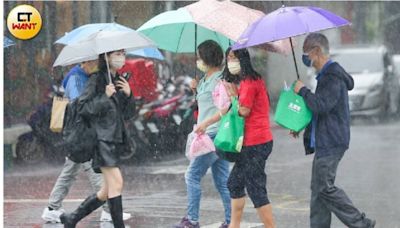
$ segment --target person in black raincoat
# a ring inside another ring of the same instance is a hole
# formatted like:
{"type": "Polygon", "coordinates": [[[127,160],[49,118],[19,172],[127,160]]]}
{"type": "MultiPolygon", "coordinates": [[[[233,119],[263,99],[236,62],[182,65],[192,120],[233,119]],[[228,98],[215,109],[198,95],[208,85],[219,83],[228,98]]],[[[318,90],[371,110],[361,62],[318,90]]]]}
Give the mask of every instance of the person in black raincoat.
{"type": "Polygon", "coordinates": [[[122,175],[118,166],[120,162],[119,155],[121,151],[127,143],[127,132],[123,121],[130,118],[134,115],[134,100],[132,96],[132,92],[127,81],[122,77],[118,76],[117,71],[125,64],[125,51],[121,50],[99,55],[99,73],[90,77],[85,91],[79,98],[79,114],[88,119],[91,126],[94,127],[97,134],[96,148],[93,159],[92,166],[95,172],[102,173],[104,179],[102,188],[97,193],[90,196],[73,212],[69,214],[65,213],[60,216],[61,221],[65,227],[75,227],[80,220],[102,205],[108,200],[111,216],[115,227],[118,228],[124,227],[122,212],[122,199],[121,195],[123,183],[122,175]],[[108,77],[107,60],[109,63],[109,70],[112,82],[110,84],[108,77]]]}

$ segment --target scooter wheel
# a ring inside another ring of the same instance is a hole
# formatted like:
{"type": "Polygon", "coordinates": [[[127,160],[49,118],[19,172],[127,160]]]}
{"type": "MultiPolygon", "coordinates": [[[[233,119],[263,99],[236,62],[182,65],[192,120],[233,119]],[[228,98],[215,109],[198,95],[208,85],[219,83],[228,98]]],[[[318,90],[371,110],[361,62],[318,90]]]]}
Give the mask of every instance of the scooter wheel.
{"type": "Polygon", "coordinates": [[[135,155],[137,148],[137,144],[133,138],[130,138],[129,141],[129,147],[126,148],[120,155],[120,159],[123,161],[129,160],[135,155]]]}

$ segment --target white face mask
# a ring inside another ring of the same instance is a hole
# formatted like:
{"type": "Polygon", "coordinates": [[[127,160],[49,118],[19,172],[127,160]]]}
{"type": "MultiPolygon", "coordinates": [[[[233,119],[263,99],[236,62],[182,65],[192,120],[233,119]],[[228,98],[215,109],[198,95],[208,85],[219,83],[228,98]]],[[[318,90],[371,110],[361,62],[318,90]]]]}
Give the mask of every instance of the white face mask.
{"type": "Polygon", "coordinates": [[[196,61],[197,68],[201,71],[205,73],[208,71],[209,67],[205,64],[203,60],[200,59],[196,61]]]}
{"type": "Polygon", "coordinates": [[[230,73],[234,75],[239,75],[241,71],[241,69],[240,62],[238,61],[228,61],[228,62],[227,66],[230,73]]]}
{"type": "Polygon", "coordinates": [[[118,70],[122,68],[124,66],[125,62],[125,56],[110,56],[110,66],[115,69],[118,70]]]}

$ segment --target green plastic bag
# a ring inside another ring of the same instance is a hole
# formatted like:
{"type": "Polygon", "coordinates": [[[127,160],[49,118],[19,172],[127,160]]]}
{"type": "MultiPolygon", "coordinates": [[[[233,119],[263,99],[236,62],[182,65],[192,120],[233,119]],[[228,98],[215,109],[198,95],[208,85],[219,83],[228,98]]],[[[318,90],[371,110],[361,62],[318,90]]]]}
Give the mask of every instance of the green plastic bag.
{"type": "Polygon", "coordinates": [[[280,95],[275,114],[274,121],[278,124],[283,127],[294,131],[299,132],[305,128],[310,122],[312,118],[312,112],[307,106],[303,98],[299,95],[294,92],[294,83],[289,90],[283,89],[280,95]]]}
{"type": "Polygon", "coordinates": [[[220,150],[226,152],[240,153],[243,144],[244,128],[244,121],[243,117],[240,117],[238,112],[239,106],[237,97],[232,100],[232,105],[229,111],[221,118],[218,132],[214,140],[215,147],[220,150]]]}

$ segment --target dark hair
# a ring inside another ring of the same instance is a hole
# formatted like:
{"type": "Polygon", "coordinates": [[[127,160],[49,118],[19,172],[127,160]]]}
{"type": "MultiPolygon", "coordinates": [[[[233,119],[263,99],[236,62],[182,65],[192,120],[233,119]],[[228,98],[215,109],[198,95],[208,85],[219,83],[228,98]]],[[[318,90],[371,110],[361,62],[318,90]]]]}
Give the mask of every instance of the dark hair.
{"type": "Polygon", "coordinates": [[[329,42],[326,36],[320,33],[310,33],[305,39],[304,44],[308,44],[311,47],[318,47],[320,48],[322,53],[326,55],[329,54],[329,42]]]}
{"type": "Polygon", "coordinates": [[[231,50],[231,48],[228,48],[226,52],[225,69],[224,68],[223,78],[228,81],[237,83],[239,79],[240,80],[249,79],[253,80],[257,80],[262,78],[260,74],[254,69],[251,63],[251,60],[250,55],[247,49],[243,49],[235,50],[233,52],[235,56],[235,57],[239,59],[241,70],[239,77],[230,73],[227,66],[228,66],[228,57],[229,53],[231,50]]]}
{"type": "Polygon", "coordinates": [[[107,66],[105,58],[105,53],[101,54],[100,53],[98,60],[98,68],[100,72],[107,72],[107,66]]]}
{"type": "Polygon", "coordinates": [[[213,67],[217,67],[221,66],[223,59],[223,52],[221,46],[216,42],[212,40],[206,40],[198,46],[198,53],[200,57],[204,62],[207,65],[213,67]]]}
{"type": "Polygon", "coordinates": [[[230,47],[226,50],[225,55],[225,67],[223,73],[223,77],[221,78],[228,82],[238,84],[240,81],[240,75],[233,75],[228,69],[228,56],[231,50],[231,47],[230,47]]]}

